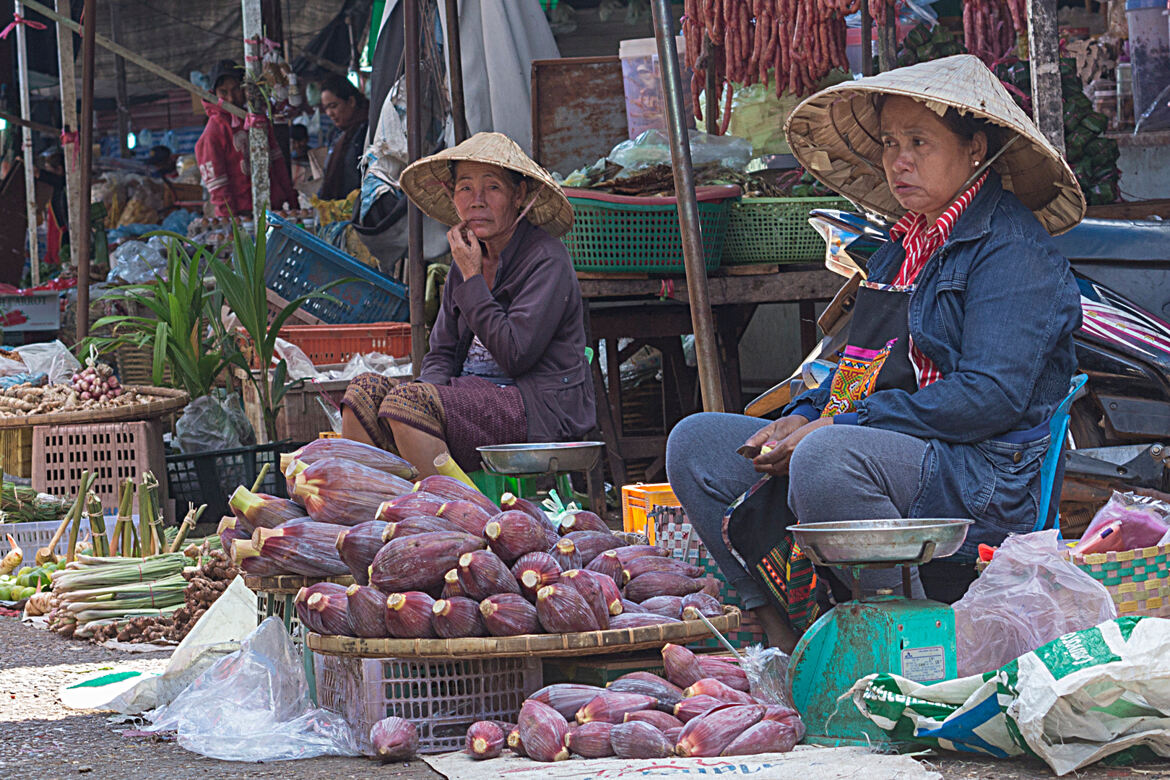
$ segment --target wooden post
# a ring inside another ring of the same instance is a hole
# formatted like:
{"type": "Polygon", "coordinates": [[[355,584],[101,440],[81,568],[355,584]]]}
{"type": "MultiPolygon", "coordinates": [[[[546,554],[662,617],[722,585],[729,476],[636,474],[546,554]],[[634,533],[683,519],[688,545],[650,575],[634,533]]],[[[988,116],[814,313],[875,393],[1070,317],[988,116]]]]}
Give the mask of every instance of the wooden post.
{"type": "Polygon", "coordinates": [[[861,62],[861,71],[863,76],[874,76],[873,49],[873,20],[870,14],[869,4],[868,0],[862,0],[860,4],[861,62]]]}
{"type": "MultiPolygon", "coordinates": [[[[56,27],[62,110],[62,127],[64,133],[76,132],[78,124],[75,66],[72,31],[58,23],[56,27]]],[[[72,144],[62,143],[66,172],[66,185],[71,251],[71,259],[76,268],[77,258],[72,249],[78,246],[76,242],[83,229],[80,220],[80,182],[78,141],[75,137],[72,144]]],[[[63,16],[69,19],[71,12],[71,0],[56,0],[56,10],[63,16]]]]}
{"type": "Polygon", "coordinates": [[[461,39],[458,0],[445,0],[445,7],[447,23],[448,75],[454,136],[456,144],[460,143],[470,136],[466,118],[461,51],[461,39]]]}
{"type": "MultiPolygon", "coordinates": [[[[407,277],[410,313],[413,375],[418,377],[427,348],[424,298],[425,294],[425,273],[423,253],[423,213],[411,201],[408,206],[408,236],[407,277]]],[[[405,75],[407,94],[407,108],[406,115],[407,129],[408,161],[413,162],[422,155],[422,109],[420,75],[420,35],[419,0],[403,0],[405,75]]]]}
{"type": "Polygon", "coordinates": [[[705,128],[707,133],[713,135],[718,132],[720,118],[718,114],[720,105],[716,72],[716,63],[721,53],[719,49],[704,32],[701,56],[705,59],[705,75],[704,108],[705,128]]]}
{"type": "Polygon", "coordinates": [[[881,72],[886,72],[897,68],[897,12],[892,0],[887,0],[887,6],[885,10],[885,21],[876,20],[878,27],[879,66],[881,72]]]}
{"type": "Polygon", "coordinates": [[[84,0],[84,24],[82,47],[82,85],[81,114],[79,118],[80,168],[80,201],[79,218],[81,230],[76,240],[78,277],[76,319],[78,342],[84,340],[89,335],[89,302],[91,231],[90,227],[94,97],[97,0],[84,0]]]}
{"type": "MultiPolygon", "coordinates": [[[[246,79],[245,92],[250,114],[265,116],[264,99],[256,83],[261,74],[262,65],[260,40],[264,38],[260,0],[241,0],[243,25],[246,79]]],[[[258,221],[270,205],[269,167],[269,142],[267,121],[252,124],[248,132],[251,173],[253,218],[258,221]]]]}
{"type": "MultiPolygon", "coordinates": [[[[35,161],[33,153],[33,129],[25,124],[22,131],[22,148],[24,163],[24,170],[29,253],[33,286],[38,285],[40,281],[40,271],[39,250],[37,236],[37,216],[35,170],[35,161]]],[[[24,24],[17,24],[16,29],[16,38],[21,115],[26,122],[31,119],[31,112],[27,42],[26,30],[24,24]]],[[[18,0],[14,5],[16,15],[24,16],[21,4],[18,0]]]]}
{"type": "MultiPolygon", "coordinates": [[[[115,77],[116,99],[117,128],[120,156],[125,159],[132,156],[128,141],[128,137],[130,130],[130,121],[127,88],[126,66],[123,58],[115,54],[115,77]]],[[[110,36],[112,41],[117,42],[120,22],[117,2],[110,2],[110,36]]]]}
{"type": "Polygon", "coordinates": [[[1064,151],[1063,104],[1059,57],[1059,41],[1057,25],[1057,0],[1028,0],[1027,7],[1031,82],[1034,121],[1049,142],[1063,155],[1064,151]]]}
{"type": "Polygon", "coordinates": [[[673,25],[672,9],[669,0],[651,0],[667,115],[667,125],[671,150],[691,316],[694,334],[701,394],[705,411],[724,412],[724,402],[713,316],[709,300],[703,244],[700,229],[693,168],[690,150],[688,130],[684,113],[685,107],[673,25]]]}

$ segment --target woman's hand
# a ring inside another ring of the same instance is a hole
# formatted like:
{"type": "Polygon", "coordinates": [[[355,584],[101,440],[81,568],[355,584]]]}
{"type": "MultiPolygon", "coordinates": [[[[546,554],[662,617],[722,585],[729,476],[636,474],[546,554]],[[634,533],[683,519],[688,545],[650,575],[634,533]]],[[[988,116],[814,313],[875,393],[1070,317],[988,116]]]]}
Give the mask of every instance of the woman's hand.
{"type": "Polygon", "coordinates": [[[809,434],[819,428],[832,424],[832,417],[823,417],[802,425],[789,433],[767,453],[763,453],[753,459],[753,465],[758,472],[779,476],[788,474],[791,457],[797,445],[809,434]]]}
{"type": "Polygon", "coordinates": [[[447,232],[447,236],[453,259],[465,280],[482,273],[484,259],[482,247],[479,240],[467,226],[467,222],[460,222],[454,226],[447,232]]]}
{"type": "Polygon", "coordinates": [[[746,440],[744,448],[757,451],[748,457],[755,457],[758,453],[759,448],[770,442],[773,446],[804,425],[808,424],[809,420],[800,415],[788,415],[773,422],[762,428],[746,440]]]}

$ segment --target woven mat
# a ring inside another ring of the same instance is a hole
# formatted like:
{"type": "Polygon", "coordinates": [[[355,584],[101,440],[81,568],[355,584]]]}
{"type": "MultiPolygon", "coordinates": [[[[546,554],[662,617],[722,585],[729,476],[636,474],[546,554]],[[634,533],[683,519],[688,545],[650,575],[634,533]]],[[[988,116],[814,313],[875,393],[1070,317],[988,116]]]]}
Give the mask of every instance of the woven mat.
{"type": "Polygon", "coordinates": [[[499,758],[488,761],[474,761],[461,752],[422,758],[427,764],[450,780],[481,780],[485,777],[505,777],[509,780],[586,780],[590,778],[651,777],[765,777],[771,780],[855,780],[859,778],[881,778],[885,780],[942,780],[942,775],[929,770],[908,756],[877,754],[860,747],[823,748],[800,746],[791,753],[725,758],[675,758],[651,760],[581,759],[551,763],[540,763],[506,753],[499,758]]]}

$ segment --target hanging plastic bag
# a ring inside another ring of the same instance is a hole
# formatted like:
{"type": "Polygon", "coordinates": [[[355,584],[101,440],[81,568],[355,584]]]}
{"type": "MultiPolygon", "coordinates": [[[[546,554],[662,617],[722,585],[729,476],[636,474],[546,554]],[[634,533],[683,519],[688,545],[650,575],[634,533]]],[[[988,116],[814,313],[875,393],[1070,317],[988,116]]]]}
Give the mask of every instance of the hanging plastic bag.
{"type": "Polygon", "coordinates": [[[321,374],[316,368],[313,362],[301,348],[294,344],[278,337],[275,342],[276,359],[285,359],[289,380],[317,380],[321,378],[321,374]]]}
{"type": "Polygon", "coordinates": [[[219,391],[196,399],[184,407],[183,414],[176,423],[175,446],[182,454],[192,454],[217,450],[232,449],[255,444],[256,438],[254,431],[244,412],[238,395],[219,391]]]}
{"type": "Polygon", "coordinates": [[[1058,531],[1048,530],[1008,538],[996,552],[992,561],[959,602],[954,604],[958,674],[965,676],[991,671],[1065,634],[1094,626],[1117,616],[1116,608],[1106,588],[1060,555],[1057,545],[1058,531]]]}
{"type": "Polygon", "coordinates": [[[166,279],[167,262],[165,257],[156,249],[141,241],[127,241],[111,253],[110,270],[106,280],[111,283],[145,284],[152,281],[157,277],[166,279]]]}
{"type": "Polygon", "coordinates": [[[339,714],[310,707],[308,685],[299,655],[279,617],[269,617],[243,641],[240,650],[217,661],[169,704],[146,714],[152,724],[144,731],[176,731],[178,743],[187,750],[219,760],[256,762],[298,759],[325,755],[360,756],[351,728],[339,714]]]}

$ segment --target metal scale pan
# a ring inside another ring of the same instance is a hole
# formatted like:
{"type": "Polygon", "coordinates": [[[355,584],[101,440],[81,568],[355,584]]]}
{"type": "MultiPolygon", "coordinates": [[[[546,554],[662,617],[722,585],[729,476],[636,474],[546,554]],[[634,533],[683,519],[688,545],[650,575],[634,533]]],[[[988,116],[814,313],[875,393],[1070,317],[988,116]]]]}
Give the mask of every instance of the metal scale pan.
{"type": "Polygon", "coordinates": [[[569,442],[565,443],[528,443],[482,446],[477,448],[487,469],[497,474],[516,475],[549,474],[564,472],[582,471],[587,472],[595,466],[602,453],[604,442],[569,442]]]}
{"type": "Polygon", "coordinates": [[[814,564],[825,566],[873,567],[920,565],[936,557],[944,557],[954,554],[964,541],[971,520],[948,518],[916,518],[911,519],[858,520],[795,525],[790,528],[799,546],[814,564]]]}

